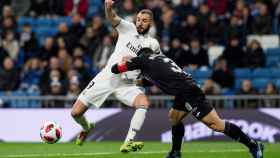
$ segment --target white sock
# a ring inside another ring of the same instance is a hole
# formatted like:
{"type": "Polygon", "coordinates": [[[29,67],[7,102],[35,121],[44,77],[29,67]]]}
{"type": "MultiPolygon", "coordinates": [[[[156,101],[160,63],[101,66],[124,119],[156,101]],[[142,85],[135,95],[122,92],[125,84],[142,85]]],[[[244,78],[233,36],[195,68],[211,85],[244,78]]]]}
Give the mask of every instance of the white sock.
{"type": "Polygon", "coordinates": [[[130,127],[126,138],[125,141],[126,142],[133,140],[134,140],[135,137],[137,132],[138,131],[140,130],[144,122],[147,110],[146,108],[142,107],[141,108],[137,108],[131,120],[130,127]]]}
{"type": "Polygon", "coordinates": [[[90,129],[90,125],[86,118],[83,116],[79,116],[81,117],[74,117],[75,121],[79,124],[80,124],[83,129],[83,130],[88,131],[90,129]]]}

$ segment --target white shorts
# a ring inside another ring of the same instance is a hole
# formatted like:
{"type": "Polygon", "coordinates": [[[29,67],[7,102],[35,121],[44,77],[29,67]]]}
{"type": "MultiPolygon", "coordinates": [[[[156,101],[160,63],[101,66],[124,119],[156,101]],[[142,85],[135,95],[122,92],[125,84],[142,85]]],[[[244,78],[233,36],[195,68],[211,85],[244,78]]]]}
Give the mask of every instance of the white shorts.
{"type": "Polygon", "coordinates": [[[97,108],[100,108],[106,99],[112,94],[120,101],[125,104],[129,106],[133,106],[133,103],[137,95],[142,94],[144,93],[142,88],[139,87],[134,84],[124,84],[119,78],[115,78],[107,75],[101,72],[100,73],[102,74],[98,74],[98,76],[93,79],[88,85],[81,93],[78,98],[81,102],[87,106],[93,106],[97,108]]]}

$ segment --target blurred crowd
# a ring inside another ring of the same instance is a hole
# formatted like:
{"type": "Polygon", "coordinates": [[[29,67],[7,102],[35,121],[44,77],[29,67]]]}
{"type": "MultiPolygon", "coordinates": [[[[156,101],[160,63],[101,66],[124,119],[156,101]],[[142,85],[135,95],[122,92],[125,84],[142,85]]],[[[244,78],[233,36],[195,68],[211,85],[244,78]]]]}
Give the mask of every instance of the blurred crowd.
{"type": "MultiPolygon", "coordinates": [[[[76,96],[106,63],[113,50],[118,34],[104,18],[103,0],[6,0],[0,2],[1,13],[0,22],[0,63],[2,63],[0,70],[0,91],[8,92],[18,90],[45,95],[63,95],[76,96]],[[62,22],[58,24],[57,33],[53,36],[48,36],[42,42],[37,36],[32,25],[28,22],[19,28],[18,21],[20,17],[44,18],[53,19],[66,16],[71,17],[70,23],[62,22]]],[[[134,22],[135,14],[139,9],[148,8],[153,10],[155,22],[149,33],[158,39],[161,45],[162,52],[172,59],[186,71],[209,69],[213,70],[211,77],[202,84],[202,89],[208,94],[216,95],[221,94],[224,89],[233,89],[235,81],[233,70],[237,68],[259,68],[265,66],[266,57],[260,43],[256,39],[246,44],[246,37],[250,34],[279,34],[280,2],[277,0],[123,0],[115,2],[117,12],[122,18],[134,22]],[[208,48],[215,45],[224,45],[225,49],[222,54],[213,64],[209,64],[208,48]]],[[[279,94],[275,84],[269,83],[264,90],[258,91],[253,87],[250,80],[244,80],[236,94],[279,94]]],[[[161,93],[156,87],[152,87],[149,92],[156,95],[161,93]]]]}

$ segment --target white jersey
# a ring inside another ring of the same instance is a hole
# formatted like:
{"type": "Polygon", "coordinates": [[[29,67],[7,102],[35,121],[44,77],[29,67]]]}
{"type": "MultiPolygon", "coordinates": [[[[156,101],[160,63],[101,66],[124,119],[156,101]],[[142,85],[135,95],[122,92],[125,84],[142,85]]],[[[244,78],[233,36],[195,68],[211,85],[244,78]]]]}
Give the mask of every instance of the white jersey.
{"type": "Polygon", "coordinates": [[[148,47],[156,52],[160,52],[160,48],[159,44],[157,40],[147,35],[139,35],[136,28],[134,24],[124,20],[121,20],[119,25],[116,28],[119,34],[118,40],[114,51],[106,65],[104,69],[89,83],[87,87],[83,90],[78,99],[82,102],[87,106],[93,105],[98,109],[104,102],[108,96],[113,95],[119,100],[126,105],[133,106],[136,97],[140,94],[144,93],[142,89],[134,84],[134,83],[129,81],[134,79],[138,76],[140,72],[128,72],[120,74],[113,74],[111,71],[111,66],[121,61],[124,56],[137,56],[137,53],[141,48],[148,47]]]}
{"type": "MultiPolygon", "coordinates": [[[[116,75],[111,73],[111,67],[115,64],[121,61],[124,56],[131,56],[135,57],[137,56],[137,52],[142,48],[146,47],[150,48],[154,51],[156,52],[160,52],[160,46],[157,40],[154,38],[148,35],[149,34],[142,35],[137,32],[136,26],[132,23],[125,20],[121,19],[120,23],[116,26],[116,30],[118,31],[118,38],[114,52],[113,52],[108,61],[106,66],[105,67],[101,72],[103,75],[99,74],[96,77],[97,79],[102,76],[102,79],[104,79],[104,75],[107,77],[112,77],[121,79],[121,75],[116,75]]],[[[135,71],[131,72],[129,72],[123,73],[130,78],[136,77],[139,73],[139,71],[135,71]]]]}

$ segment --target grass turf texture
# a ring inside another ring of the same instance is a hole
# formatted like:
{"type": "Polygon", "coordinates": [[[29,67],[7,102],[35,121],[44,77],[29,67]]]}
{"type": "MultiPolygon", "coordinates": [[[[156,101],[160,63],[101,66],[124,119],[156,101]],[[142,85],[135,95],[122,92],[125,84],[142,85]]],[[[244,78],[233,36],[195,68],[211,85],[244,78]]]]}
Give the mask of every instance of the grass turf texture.
{"type": "MultiPolygon", "coordinates": [[[[125,154],[120,153],[119,148],[122,142],[102,142],[96,143],[92,142],[90,143],[85,143],[82,147],[78,146],[73,143],[44,144],[40,143],[0,143],[0,158],[164,158],[166,154],[169,150],[170,145],[157,142],[145,142],[144,149],[140,152],[125,154]]],[[[250,158],[247,149],[241,145],[237,143],[221,142],[186,142],[183,147],[183,158],[250,158]]],[[[280,143],[276,144],[265,144],[265,158],[280,158],[280,143]]]]}

